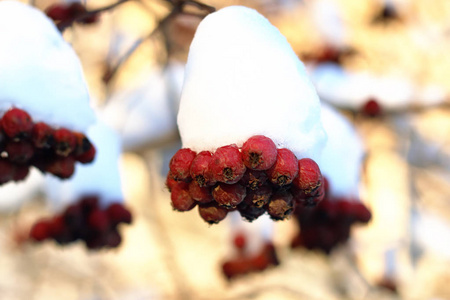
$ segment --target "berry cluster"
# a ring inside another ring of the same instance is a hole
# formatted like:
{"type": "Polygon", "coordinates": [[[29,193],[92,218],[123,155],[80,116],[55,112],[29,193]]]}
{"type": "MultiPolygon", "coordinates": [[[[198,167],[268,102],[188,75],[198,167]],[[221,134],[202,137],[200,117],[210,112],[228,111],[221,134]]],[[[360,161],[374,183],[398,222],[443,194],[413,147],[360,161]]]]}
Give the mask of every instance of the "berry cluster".
{"type": "Polygon", "coordinates": [[[263,271],[271,266],[276,266],[280,264],[273,244],[269,242],[266,242],[258,253],[250,254],[245,253],[246,243],[245,235],[239,234],[234,237],[234,245],[238,253],[237,257],[226,261],[222,265],[222,271],[228,280],[230,280],[242,275],[263,271]]]}
{"type": "Polygon", "coordinates": [[[132,221],[132,214],[120,203],[113,203],[104,209],[99,204],[98,198],[94,196],[85,196],[77,202],[67,207],[62,213],[57,215],[52,218],[40,220],[34,224],[30,231],[29,238],[36,242],[41,242],[50,239],[55,240],[58,244],[63,245],[71,243],[80,240],[84,241],[88,249],[97,250],[103,248],[114,248],[119,246],[122,239],[117,226],[122,223],[130,224],[132,221]]]}
{"type": "Polygon", "coordinates": [[[188,148],[183,148],[177,151],[169,163],[170,170],[167,177],[166,184],[171,194],[172,205],[175,210],[182,211],[189,211],[198,205],[200,216],[207,222],[211,224],[217,223],[224,219],[229,211],[238,210],[243,218],[251,222],[267,212],[273,220],[283,220],[289,217],[298,203],[304,206],[314,206],[324,197],[324,191],[321,172],[317,164],[310,158],[297,159],[293,152],[285,148],[278,149],[271,139],[262,135],[256,135],[248,139],[240,149],[235,144],[218,147],[214,153],[207,151],[197,153],[188,148]]]}
{"type": "Polygon", "coordinates": [[[298,222],[301,231],[293,238],[291,245],[293,248],[298,247],[304,247],[308,249],[319,249],[328,254],[338,245],[347,241],[350,236],[350,230],[353,224],[358,223],[368,223],[371,218],[371,213],[365,205],[358,201],[347,199],[330,198],[327,192],[325,198],[317,206],[312,208],[304,207],[299,207],[295,210],[294,215],[298,222]]]}
{"type": "Polygon", "coordinates": [[[43,122],[34,123],[31,117],[26,111],[16,108],[11,108],[1,117],[0,122],[0,185],[12,181],[19,181],[25,179],[28,174],[30,166],[34,166],[43,172],[48,172],[62,179],[69,178],[73,174],[76,161],[83,163],[87,163],[92,162],[95,156],[96,149],[85,135],[79,132],[75,132],[64,128],[55,129],[43,122]]]}
{"type": "Polygon", "coordinates": [[[57,3],[50,6],[45,10],[46,15],[57,23],[66,22],[71,22],[75,21],[81,24],[93,24],[99,21],[99,13],[89,13],[86,8],[82,3],[78,2],[66,2],[64,3],[57,3]]]}

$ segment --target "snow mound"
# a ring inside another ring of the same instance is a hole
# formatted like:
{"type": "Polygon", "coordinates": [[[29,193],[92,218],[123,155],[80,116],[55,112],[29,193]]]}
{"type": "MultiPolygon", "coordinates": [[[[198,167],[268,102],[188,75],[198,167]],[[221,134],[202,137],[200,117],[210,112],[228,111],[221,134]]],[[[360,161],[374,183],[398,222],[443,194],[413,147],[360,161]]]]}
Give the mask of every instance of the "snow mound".
{"type": "Polygon", "coordinates": [[[326,137],[320,119],[320,102],[313,86],[307,76],[304,65],[297,57],[284,36],[264,17],[255,10],[241,6],[229,6],[209,15],[200,23],[191,46],[187,62],[178,117],[178,126],[184,147],[195,151],[206,150],[214,151],[218,147],[234,143],[240,147],[250,136],[260,134],[270,137],[279,148],[283,147],[288,148],[299,158],[306,157],[315,158],[324,144],[326,137]]]}
{"type": "Polygon", "coordinates": [[[334,197],[344,197],[349,199],[354,198],[358,199],[358,194],[362,162],[364,154],[364,149],[362,140],[350,122],[336,110],[327,104],[322,104],[322,121],[328,137],[327,143],[320,157],[317,161],[323,175],[329,180],[330,186],[330,194],[334,197]]]}
{"type": "Polygon", "coordinates": [[[123,202],[123,193],[121,183],[119,164],[119,159],[121,152],[121,146],[119,137],[115,131],[103,123],[98,122],[89,128],[87,135],[96,147],[96,157],[92,163],[83,165],[77,165],[74,174],[70,179],[64,180],[48,175],[46,176],[45,191],[49,201],[54,207],[59,208],[64,207],[66,204],[71,203],[86,195],[94,195],[98,196],[103,206],[113,202],[123,202]]]}
{"type": "Polygon", "coordinates": [[[95,121],[95,115],[89,104],[90,99],[79,59],[69,44],[64,41],[60,33],[49,18],[41,11],[17,1],[0,1],[0,39],[2,43],[0,50],[0,115],[13,106],[24,109],[32,115],[34,121],[44,121],[50,125],[65,127],[69,129],[84,132],[90,124],[95,121]]]}

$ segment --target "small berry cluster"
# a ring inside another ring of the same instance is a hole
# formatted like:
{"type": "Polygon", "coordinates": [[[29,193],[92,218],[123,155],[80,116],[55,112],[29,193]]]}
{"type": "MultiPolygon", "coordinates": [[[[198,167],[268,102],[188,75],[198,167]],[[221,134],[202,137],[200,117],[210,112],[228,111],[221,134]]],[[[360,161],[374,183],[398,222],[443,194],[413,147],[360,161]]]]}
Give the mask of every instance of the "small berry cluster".
{"type": "Polygon", "coordinates": [[[64,128],[55,129],[43,122],[34,123],[31,117],[26,111],[16,108],[11,108],[0,118],[0,185],[12,181],[19,181],[25,179],[28,174],[30,166],[34,166],[43,172],[47,172],[63,179],[71,177],[74,171],[76,161],[83,163],[91,163],[95,157],[96,149],[85,135],[79,132],[75,132],[64,128]]]}
{"type": "Polygon", "coordinates": [[[86,8],[82,3],[78,2],[67,2],[63,3],[57,3],[50,6],[45,10],[46,15],[53,20],[58,23],[65,22],[71,22],[75,21],[81,24],[96,24],[99,20],[99,14],[94,13],[92,14],[88,12],[86,8]]]}
{"type": "Polygon", "coordinates": [[[122,223],[130,224],[132,221],[132,216],[129,210],[124,207],[122,203],[112,203],[105,209],[100,207],[98,198],[94,196],[85,196],[76,203],[70,205],[61,213],[52,218],[40,220],[34,224],[30,231],[29,235],[30,239],[36,242],[41,242],[50,239],[54,240],[61,245],[65,245],[80,240],[84,241],[88,249],[97,250],[103,248],[114,248],[119,246],[122,240],[121,236],[118,230],[118,225],[122,223]]]}
{"type": "Polygon", "coordinates": [[[260,272],[270,267],[279,265],[279,261],[273,244],[269,242],[266,242],[258,253],[250,254],[245,253],[246,243],[246,238],[241,234],[237,234],[234,240],[234,245],[238,253],[238,257],[225,261],[222,265],[222,271],[228,280],[234,279],[236,277],[251,273],[260,272]]]}
{"type": "Polygon", "coordinates": [[[327,191],[326,196],[316,207],[310,208],[297,208],[294,215],[298,222],[301,231],[295,236],[291,243],[291,247],[304,247],[308,249],[319,249],[328,254],[338,245],[345,242],[349,239],[351,227],[356,223],[368,223],[371,218],[371,213],[365,205],[358,201],[347,199],[330,198],[327,191]]]}
{"type": "Polygon", "coordinates": [[[256,135],[249,138],[240,149],[235,144],[220,147],[213,153],[209,151],[202,151],[197,153],[188,148],[183,148],[177,151],[169,163],[170,170],[167,177],[166,184],[171,194],[172,205],[175,210],[182,211],[189,211],[198,205],[200,216],[207,222],[211,224],[217,223],[224,219],[229,211],[238,210],[243,218],[251,222],[267,212],[273,220],[283,220],[289,217],[298,203],[304,206],[315,206],[324,196],[321,173],[319,167],[312,159],[306,158],[299,160],[290,149],[282,148],[278,149],[271,139],[262,135],[256,135]]]}

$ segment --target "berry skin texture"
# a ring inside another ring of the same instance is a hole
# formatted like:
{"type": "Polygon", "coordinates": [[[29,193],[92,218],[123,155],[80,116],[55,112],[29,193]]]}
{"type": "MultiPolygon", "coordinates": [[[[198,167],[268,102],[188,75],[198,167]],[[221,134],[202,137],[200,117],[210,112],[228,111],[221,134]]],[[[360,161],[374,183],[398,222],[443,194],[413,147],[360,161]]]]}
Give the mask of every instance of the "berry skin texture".
{"type": "Polygon", "coordinates": [[[39,122],[34,124],[32,131],[31,138],[32,136],[32,141],[35,147],[41,149],[46,149],[50,148],[54,144],[54,140],[53,135],[54,129],[50,127],[50,126],[43,122],[39,122]]]}
{"type": "Polygon", "coordinates": [[[272,196],[268,205],[267,210],[269,214],[272,219],[277,221],[284,220],[288,218],[292,215],[294,208],[294,202],[291,193],[281,190],[275,193],[272,196]]]}
{"type": "Polygon", "coordinates": [[[246,195],[246,188],[239,184],[229,184],[219,183],[212,191],[212,195],[214,199],[218,204],[227,208],[234,208],[243,201],[246,195]]]}
{"type": "Polygon", "coordinates": [[[244,163],[246,167],[255,170],[266,170],[272,167],[275,162],[277,158],[277,149],[275,143],[269,138],[262,135],[257,135],[250,138],[243,144],[242,149],[242,154],[244,163]]]}
{"type": "Polygon", "coordinates": [[[213,202],[209,202],[211,203],[204,204],[200,204],[198,207],[199,214],[202,219],[209,224],[216,224],[223,220],[227,216],[228,212],[229,211],[225,208],[220,206],[213,202]]]}
{"type": "Polygon", "coordinates": [[[24,164],[28,162],[33,157],[34,153],[34,148],[32,144],[30,142],[26,141],[10,141],[5,145],[5,150],[8,154],[8,159],[12,162],[19,164],[24,164]]]}
{"type": "Polygon", "coordinates": [[[194,180],[189,183],[189,193],[192,198],[197,201],[201,203],[208,203],[214,200],[211,191],[211,187],[203,187],[199,186],[198,182],[194,180]]]}
{"type": "Polygon", "coordinates": [[[321,172],[319,167],[315,161],[309,158],[305,158],[298,160],[298,167],[299,171],[298,176],[294,179],[293,184],[302,191],[306,194],[310,194],[315,190],[319,188],[322,182],[322,177],[321,172]]]}
{"type": "Polygon", "coordinates": [[[254,190],[250,190],[247,194],[244,200],[250,203],[254,206],[260,208],[264,207],[269,201],[271,197],[272,193],[272,189],[270,186],[266,185],[254,190]]]}
{"type": "Polygon", "coordinates": [[[237,146],[233,144],[217,148],[213,155],[209,167],[213,180],[229,184],[233,184],[238,182],[243,176],[246,170],[246,168],[243,162],[242,155],[237,146]]]}
{"type": "Polygon", "coordinates": [[[73,151],[75,150],[76,144],[76,138],[74,134],[69,130],[64,128],[61,128],[54,131],[53,136],[55,144],[55,151],[58,155],[66,157],[67,156],[73,151]]]}
{"type": "Polygon", "coordinates": [[[194,159],[191,165],[190,170],[190,174],[193,180],[197,181],[198,185],[202,187],[209,185],[213,185],[215,183],[211,177],[209,170],[209,165],[212,159],[212,153],[209,151],[200,151],[194,159]]]}
{"type": "Polygon", "coordinates": [[[73,174],[75,170],[75,161],[73,157],[72,156],[69,156],[65,157],[58,157],[48,163],[45,168],[45,171],[50,173],[62,179],[66,179],[71,177],[73,174]]]}
{"type": "Polygon", "coordinates": [[[251,190],[255,190],[262,186],[266,183],[268,177],[265,171],[259,171],[248,169],[247,169],[240,181],[243,185],[251,189],[251,190]]]}
{"type": "Polygon", "coordinates": [[[285,148],[277,149],[277,159],[275,163],[267,172],[269,179],[274,185],[283,186],[287,185],[293,182],[294,178],[298,175],[298,161],[295,155],[290,150],[285,148]]]}
{"type": "Polygon", "coordinates": [[[1,125],[3,130],[7,136],[13,139],[22,139],[27,137],[31,135],[33,124],[31,116],[25,111],[17,108],[12,108],[6,112],[3,116],[1,120],[1,125]]]}
{"type": "Polygon", "coordinates": [[[171,196],[171,200],[172,206],[174,210],[182,212],[192,210],[196,205],[196,201],[190,196],[189,191],[189,187],[188,183],[184,182],[178,182],[178,184],[172,187],[171,196]]]}
{"type": "Polygon", "coordinates": [[[190,179],[190,168],[193,161],[196,156],[195,152],[188,148],[182,148],[177,151],[172,158],[169,164],[170,171],[173,178],[178,181],[186,181],[190,179]]]}
{"type": "Polygon", "coordinates": [[[83,153],[76,155],[75,158],[77,161],[84,164],[93,162],[95,158],[96,152],[96,150],[95,146],[91,144],[89,150],[88,150],[83,153]]]}

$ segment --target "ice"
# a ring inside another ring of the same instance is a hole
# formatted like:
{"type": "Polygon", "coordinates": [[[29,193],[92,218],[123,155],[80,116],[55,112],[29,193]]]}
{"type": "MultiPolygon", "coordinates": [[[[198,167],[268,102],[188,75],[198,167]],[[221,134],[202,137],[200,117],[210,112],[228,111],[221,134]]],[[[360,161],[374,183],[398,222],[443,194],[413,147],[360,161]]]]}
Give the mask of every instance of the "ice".
{"type": "Polygon", "coordinates": [[[75,169],[75,173],[70,179],[62,180],[51,175],[46,175],[46,184],[45,189],[48,199],[53,207],[57,209],[62,207],[77,200],[84,195],[95,195],[99,197],[100,201],[103,205],[114,202],[123,202],[123,193],[121,183],[119,164],[119,159],[121,152],[121,146],[119,137],[116,132],[106,125],[100,122],[98,122],[89,128],[87,135],[95,145],[97,151],[93,163],[83,165],[77,164],[75,169]]]}
{"type": "Polygon", "coordinates": [[[95,115],[89,104],[90,99],[79,59],[69,44],[63,40],[61,35],[50,19],[39,10],[17,1],[0,1],[0,38],[1,42],[0,53],[0,115],[12,106],[23,108],[31,114],[34,121],[44,121],[53,126],[59,126],[74,130],[85,132],[88,126],[95,121],[95,115]]]}
{"type": "Polygon", "coordinates": [[[286,147],[293,151],[298,158],[307,157],[315,158],[324,144],[326,136],[320,121],[320,103],[314,88],[307,76],[304,65],[297,57],[284,36],[264,17],[255,10],[240,6],[229,6],[209,15],[200,23],[191,46],[186,67],[185,77],[178,116],[178,125],[183,145],[196,151],[205,150],[213,151],[218,147],[234,143],[240,146],[251,136],[261,134],[272,138],[278,147],[286,147]]]}
{"type": "Polygon", "coordinates": [[[330,194],[334,197],[341,197],[358,199],[358,194],[361,170],[362,161],[364,154],[364,149],[362,141],[355,129],[348,120],[335,109],[329,105],[322,103],[322,121],[328,137],[327,143],[320,157],[317,161],[323,175],[329,180],[330,186],[330,194]]]}

